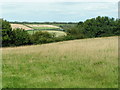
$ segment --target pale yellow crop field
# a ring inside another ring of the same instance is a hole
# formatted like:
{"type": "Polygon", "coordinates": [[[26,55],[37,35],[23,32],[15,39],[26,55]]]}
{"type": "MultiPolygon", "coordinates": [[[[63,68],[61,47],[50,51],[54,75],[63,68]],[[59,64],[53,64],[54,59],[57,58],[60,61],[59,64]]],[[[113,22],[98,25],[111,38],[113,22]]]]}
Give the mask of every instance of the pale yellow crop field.
{"type": "Polygon", "coordinates": [[[25,30],[32,30],[32,28],[30,28],[24,25],[20,24],[11,24],[12,29],[21,28],[25,30]]]}
{"type": "Polygon", "coordinates": [[[42,24],[44,25],[41,25],[37,24],[39,25],[35,24],[28,24],[28,26],[33,27],[45,27],[56,28],[60,28],[58,26],[50,25],[46,25],[42,24]]]}

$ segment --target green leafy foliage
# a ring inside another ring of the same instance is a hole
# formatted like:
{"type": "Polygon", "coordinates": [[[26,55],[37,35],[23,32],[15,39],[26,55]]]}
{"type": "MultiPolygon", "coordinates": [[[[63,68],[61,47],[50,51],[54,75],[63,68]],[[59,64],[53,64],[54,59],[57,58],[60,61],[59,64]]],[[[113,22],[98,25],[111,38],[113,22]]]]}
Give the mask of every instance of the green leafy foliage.
{"type": "Polygon", "coordinates": [[[22,29],[16,28],[18,29],[14,29],[13,32],[14,45],[17,46],[21,45],[25,45],[32,44],[30,36],[27,32],[28,31],[26,31],[22,29]]]}
{"type": "Polygon", "coordinates": [[[102,17],[98,16],[98,17],[86,20],[85,22],[80,22],[77,24],[74,23],[73,25],[67,25],[67,24],[63,26],[60,27],[64,30],[65,33],[66,31],[67,35],[68,36],[63,36],[55,37],[55,35],[48,32],[44,32],[40,31],[36,32],[35,33],[31,35],[26,31],[22,29],[17,28],[19,29],[12,30],[11,26],[10,26],[9,22],[8,22],[5,20],[0,19],[1,24],[2,23],[0,27],[2,28],[0,28],[2,31],[2,45],[5,46],[17,46],[24,45],[37,44],[41,44],[55,42],[70,40],[78,39],[89,38],[101,37],[116,36],[116,35],[119,36],[120,34],[120,20],[116,20],[113,18],[106,17],[102,17]]]}
{"type": "Polygon", "coordinates": [[[36,33],[32,35],[32,40],[34,44],[40,44],[53,42],[53,40],[54,34],[51,34],[47,32],[38,31],[37,33],[36,31],[36,33]]]}
{"type": "Polygon", "coordinates": [[[68,28],[67,30],[68,34],[76,36],[79,36],[79,38],[86,38],[101,37],[112,36],[116,35],[120,35],[120,20],[114,20],[114,18],[102,17],[99,16],[96,18],[89,19],[84,22],[80,22],[75,26],[71,28],[68,28]]]}
{"type": "Polygon", "coordinates": [[[111,19],[107,17],[103,17],[97,16],[99,17],[95,18],[85,21],[83,27],[84,25],[84,32],[86,36],[91,37],[99,37],[106,36],[110,36],[114,35],[114,32],[115,28],[114,30],[115,25],[115,21],[116,22],[113,18],[111,19]]]}
{"type": "Polygon", "coordinates": [[[2,19],[0,20],[2,24],[1,26],[3,27],[1,27],[2,33],[2,46],[10,46],[13,42],[13,34],[12,29],[9,23],[10,22],[8,22],[5,20],[2,19]]]}

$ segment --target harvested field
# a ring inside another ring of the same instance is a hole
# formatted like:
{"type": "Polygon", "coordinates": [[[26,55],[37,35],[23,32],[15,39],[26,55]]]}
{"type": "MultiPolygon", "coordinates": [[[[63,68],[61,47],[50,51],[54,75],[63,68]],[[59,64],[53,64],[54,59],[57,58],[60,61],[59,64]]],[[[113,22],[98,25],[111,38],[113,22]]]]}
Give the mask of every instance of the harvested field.
{"type": "Polygon", "coordinates": [[[50,25],[41,25],[33,24],[35,25],[31,24],[33,25],[29,25],[27,26],[34,27],[45,27],[56,28],[60,28],[58,26],[50,25]]]}
{"type": "Polygon", "coordinates": [[[32,30],[32,28],[26,26],[21,24],[11,24],[12,29],[21,28],[27,30],[32,30]]]}

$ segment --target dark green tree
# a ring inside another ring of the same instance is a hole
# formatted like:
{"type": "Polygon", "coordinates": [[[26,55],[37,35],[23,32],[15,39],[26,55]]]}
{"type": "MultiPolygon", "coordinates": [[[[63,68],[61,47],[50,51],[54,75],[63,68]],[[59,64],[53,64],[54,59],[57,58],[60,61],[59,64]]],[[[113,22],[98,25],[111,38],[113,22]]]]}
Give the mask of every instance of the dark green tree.
{"type": "Polygon", "coordinates": [[[84,31],[83,32],[85,35],[86,36],[90,38],[93,37],[97,37],[108,36],[112,36],[117,34],[113,33],[117,31],[116,30],[115,28],[117,23],[116,22],[113,18],[103,17],[98,16],[97,18],[93,18],[85,21],[83,27],[84,27],[84,31]]]}
{"type": "Polygon", "coordinates": [[[23,45],[27,45],[32,44],[31,37],[28,33],[28,32],[23,29],[16,28],[18,29],[14,29],[13,32],[14,45],[17,46],[23,45]]]}
{"type": "Polygon", "coordinates": [[[0,18],[0,22],[3,24],[1,26],[3,27],[0,27],[0,28],[2,31],[2,44],[3,48],[5,46],[11,46],[13,42],[13,34],[12,29],[10,23],[5,20],[1,19],[0,18]]]}

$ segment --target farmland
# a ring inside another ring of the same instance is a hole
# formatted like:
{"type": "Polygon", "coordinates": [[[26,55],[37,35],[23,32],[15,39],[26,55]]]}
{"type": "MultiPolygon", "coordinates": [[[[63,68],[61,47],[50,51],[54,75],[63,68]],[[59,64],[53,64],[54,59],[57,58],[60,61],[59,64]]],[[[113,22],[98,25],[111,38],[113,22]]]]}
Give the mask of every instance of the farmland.
{"type": "MultiPolygon", "coordinates": [[[[61,31],[47,30],[42,30],[44,32],[48,32],[52,34],[55,34],[56,37],[62,36],[66,36],[67,34],[65,32],[61,31]]],[[[27,32],[30,34],[32,34],[36,32],[41,31],[41,30],[28,30],[27,32]]]]}
{"type": "Polygon", "coordinates": [[[32,28],[30,28],[24,25],[20,24],[11,24],[12,29],[21,28],[27,30],[32,30],[32,28]]]}
{"type": "Polygon", "coordinates": [[[31,27],[34,29],[39,29],[43,30],[50,29],[57,29],[59,28],[49,27],[31,27]]]}
{"type": "Polygon", "coordinates": [[[14,47],[3,48],[3,88],[117,88],[118,86],[118,37],[105,37],[103,38],[98,38],[86,39],[67,41],[49,44],[38,45],[28,46],[14,47]]]}
{"type": "Polygon", "coordinates": [[[62,36],[66,36],[66,33],[62,31],[61,32],[61,28],[57,26],[53,25],[45,25],[41,24],[43,25],[39,24],[24,24],[26,25],[20,24],[11,24],[12,29],[19,28],[25,29],[29,34],[32,34],[39,31],[44,31],[48,32],[52,34],[54,33],[56,36],[57,37],[62,36]]]}
{"type": "Polygon", "coordinates": [[[46,24],[48,23],[42,23],[40,24],[24,24],[27,25],[51,25],[59,27],[62,26],[73,26],[77,24],[77,23],[72,24],[68,23],[61,24],[59,23],[53,24],[55,23],[46,24]]]}
{"type": "Polygon", "coordinates": [[[30,25],[32,24],[27,24],[27,26],[32,27],[37,27],[41,28],[39,27],[43,28],[41,27],[48,28],[60,28],[60,27],[52,25],[46,25],[34,24],[30,25]]]}

